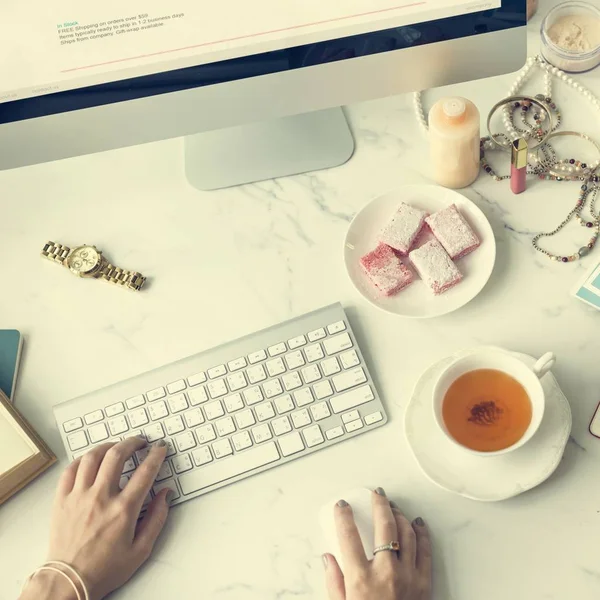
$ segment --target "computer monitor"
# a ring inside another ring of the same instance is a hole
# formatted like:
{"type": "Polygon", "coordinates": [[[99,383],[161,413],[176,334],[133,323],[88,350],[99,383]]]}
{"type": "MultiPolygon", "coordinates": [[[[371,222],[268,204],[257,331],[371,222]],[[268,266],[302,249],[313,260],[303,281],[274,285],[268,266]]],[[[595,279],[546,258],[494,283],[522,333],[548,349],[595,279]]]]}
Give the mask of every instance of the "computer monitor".
{"type": "Polygon", "coordinates": [[[0,169],[8,169],[185,135],[186,174],[191,183],[201,189],[212,189],[337,165],[351,158],[355,144],[341,109],[346,104],[510,72],[523,65],[526,57],[526,0],[239,0],[219,0],[209,4],[184,0],[174,2],[105,0],[91,4],[64,0],[49,2],[0,2],[0,169]]]}

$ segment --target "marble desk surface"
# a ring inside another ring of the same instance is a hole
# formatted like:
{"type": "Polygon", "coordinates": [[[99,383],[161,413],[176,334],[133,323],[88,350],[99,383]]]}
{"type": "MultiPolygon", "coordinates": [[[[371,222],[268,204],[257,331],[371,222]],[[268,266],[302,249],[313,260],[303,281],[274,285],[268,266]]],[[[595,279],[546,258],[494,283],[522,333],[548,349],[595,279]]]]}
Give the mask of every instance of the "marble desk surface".
{"type": "MultiPolygon", "coordinates": [[[[149,564],[114,598],[234,600],[325,599],[317,512],[323,502],[349,488],[383,486],[411,517],[424,516],[434,533],[436,568],[435,600],[554,600],[600,598],[600,443],[586,429],[600,395],[600,315],[568,296],[572,286],[600,255],[600,249],[580,263],[556,264],[533,251],[531,236],[560,222],[576,200],[577,184],[533,182],[525,195],[512,196],[506,182],[496,183],[484,174],[465,193],[491,220],[498,244],[498,261],[489,284],[477,298],[458,312],[435,320],[409,321],[376,311],[354,291],[343,269],[342,242],[351,217],[372,197],[403,184],[429,181],[426,143],[413,115],[411,94],[352,106],[347,110],[357,141],[356,157],[342,168],[211,193],[200,193],[187,185],[183,172],[183,143],[180,139],[0,173],[0,328],[19,328],[26,338],[16,404],[58,454],[61,463],[0,508],[0,600],[14,599],[25,576],[45,558],[52,492],[66,460],[51,412],[55,404],[338,300],[347,308],[392,420],[380,430],[174,508],[149,564]],[[433,362],[457,350],[479,344],[493,344],[535,355],[553,349],[560,359],[554,371],[572,405],[575,425],[562,464],[547,483],[507,502],[482,504],[449,494],[427,480],[412,457],[403,434],[403,414],[418,375],[433,362]],[[78,280],[38,255],[47,239],[69,244],[96,243],[118,264],[139,270],[151,278],[147,291],[136,295],[98,281],[78,280]]],[[[585,99],[560,84],[555,95],[565,114],[565,129],[581,129],[600,140],[600,121],[585,99]]],[[[426,105],[448,93],[464,95],[477,103],[483,113],[509,90],[514,75],[426,93],[426,105]]],[[[599,69],[580,80],[600,96],[599,69]]],[[[531,54],[538,50],[539,14],[531,24],[531,54]]],[[[558,251],[573,242],[567,234],[554,242],[558,251]]],[[[495,157],[499,170],[507,172],[505,157],[495,157]]],[[[527,89],[537,94],[543,87],[532,84],[527,89]]]]}

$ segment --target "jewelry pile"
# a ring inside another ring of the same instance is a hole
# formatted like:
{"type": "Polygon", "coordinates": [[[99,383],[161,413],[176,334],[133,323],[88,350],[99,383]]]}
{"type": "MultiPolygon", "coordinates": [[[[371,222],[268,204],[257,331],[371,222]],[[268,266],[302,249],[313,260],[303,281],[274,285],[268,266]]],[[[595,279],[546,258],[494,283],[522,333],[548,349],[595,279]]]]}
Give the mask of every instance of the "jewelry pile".
{"type": "MultiPolygon", "coordinates": [[[[596,244],[600,235],[600,209],[595,208],[600,188],[600,158],[594,161],[587,162],[573,158],[560,159],[549,141],[561,136],[578,137],[592,144],[600,155],[600,146],[587,135],[571,131],[557,132],[562,122],[562,114],[552,98],[553,78],[562,81],[589,101],[593,109],[600,111],[600,100],[566,73],[548,63],[539,55],[528,59],[508,93],[508,97],[515,97],[537,68],[544,74],[544,93],[531,98],[525,96],[513,102],[500,102],[495,108],[502,106],[504,128],[507,132],[484,136],[480,142],[480,159],[482,169],[497,182],[511,178],[497,174],[486,159],[486,151],[498,148],[510,153],[512,142],[520,138],[536,141],[537,145],[528,154],[528,174],[550,181],[578,181],[582,184],[576,204],[563,221],[552,231],[536,235],[532,241],[533,247],[554,261],[566,263],[577,260],[589,254],[596,244]],[[538,243],[541,238],[554,236],[574,219],[592,235],[586,244],[570,255],[555,255],[542,248],[538,243]],[[584,218],[582,212],[588,203],[591,220],[584,218]]],[[[422,102],[422,92],[417,92],[414,97],[415,111],[419,122],[426,132],[428,127],[422,102]]]]}

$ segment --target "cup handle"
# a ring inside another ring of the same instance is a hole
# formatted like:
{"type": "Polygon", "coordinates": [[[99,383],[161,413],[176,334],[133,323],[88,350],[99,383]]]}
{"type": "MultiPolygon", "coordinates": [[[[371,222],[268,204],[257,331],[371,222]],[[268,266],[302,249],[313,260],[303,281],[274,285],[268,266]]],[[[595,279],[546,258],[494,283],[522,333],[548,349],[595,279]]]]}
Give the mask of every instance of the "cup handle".
{"type": "Polygon", "coordinates": [[[533,368],[533,371],[539,379],[540,379],[550,371],[554,366],[556,362],[556,357],[553,352],[548,352],[541,357],[536,363],[533,368]]]}

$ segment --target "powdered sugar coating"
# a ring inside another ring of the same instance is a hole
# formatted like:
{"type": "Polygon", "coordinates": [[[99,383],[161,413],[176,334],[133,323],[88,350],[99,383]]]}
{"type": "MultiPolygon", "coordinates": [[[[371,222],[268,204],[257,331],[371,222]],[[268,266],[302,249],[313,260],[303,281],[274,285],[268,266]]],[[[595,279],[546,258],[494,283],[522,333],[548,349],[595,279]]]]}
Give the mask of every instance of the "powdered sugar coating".
{"type": "Polygon", "coordinates": [[[455,204],[437,212],[426,218],[426,222],[435,236],[442,245],[450,257],[454,260],[461,258],[479,247],[480,240],[458,210],[455,204]]]}
{"type": "Polygon", "coordinates": [[[390,296],[395,294],[413,282],[414,278],[413,274],[401,261],[391,248],[381,243],[377,248],[361,258],[361,263],[365,271],[378,290],[385,296],[390,296]]]}
{"type": "Polygon", "coordinates": [[[411,252],[409,257],[422,279],[428,286],[432,290],[435,295],[440,295],[461,281],[463,277],[461,273],[452,261],[440,243],[436,240],[431,240],[419,248],[411,252]]]}
{"type": "Polygon", "coordinates": [[[411,206],[405,203],[401,203],[394,216],[381,233],[380,241],[385,244],[391,247],[403,255],[407,255],[424,225],[428,213],[420,209],[411,206]]]}

